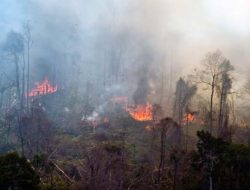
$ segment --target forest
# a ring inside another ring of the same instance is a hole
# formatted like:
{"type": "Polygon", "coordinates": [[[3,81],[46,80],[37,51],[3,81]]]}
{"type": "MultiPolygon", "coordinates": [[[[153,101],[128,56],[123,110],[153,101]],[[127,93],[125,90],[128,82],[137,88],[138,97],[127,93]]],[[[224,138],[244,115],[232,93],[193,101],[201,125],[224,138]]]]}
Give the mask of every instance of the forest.
{"type": "Polygon", "coordinates": [[[49,0],[0,0],[0,90],[0,190],[7,190],[237,190],[250,190],[250,88],[249,39],[250,25],[245,20],[246,16],[250,16],[250,4],[246,0],[218,2],[214,0],[201,2],[190,0],[179,1],[163,0],[103,0],[83,1],[49,0]],[[220,13],[222,7],[228,13],[220,13]]]}

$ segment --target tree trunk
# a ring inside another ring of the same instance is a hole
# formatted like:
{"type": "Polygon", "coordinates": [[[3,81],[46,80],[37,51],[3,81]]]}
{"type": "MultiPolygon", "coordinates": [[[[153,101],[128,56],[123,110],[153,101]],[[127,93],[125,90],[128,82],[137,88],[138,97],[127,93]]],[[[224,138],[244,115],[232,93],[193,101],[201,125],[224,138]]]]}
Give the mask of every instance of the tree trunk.
{"type": "Polygon", "coordinates": [[[22,131],[21,116],[21,97],[20,84],[19,73],[18,56],[17,54],[14,54],[14,58],[16,74],[16,80],[17,96],[17,100],[18,104],[17,109],[17,123],[18,131],[21,143],[21,153],[23,157],[24,155],[24,145],[22,131]]]}
{"type": "Polygon", "coordinates": [[[21,145],[21,155],[24,156],[24,140],[22,130],[22,124],[20,116],[20,113],[17,114],[17,119],[18,129],[21,145]]]}
{"type": "Polygon", "coordinates": [[[166,137],[166,124],[163,123],[161,127],[161,147],[160,158],[160,162],[158,170],[158,182],[159,188],[157,189],[161,189],[161,186],[162,176],[163,178],[162,174],[164,169],[165,153],[166,137]]]}
{"type": "Polygon", "coordinates": [[[210,122],[210,132],[212,136],[213,128],[213,100],[214,96],[215,84],[215,76],[213,76],[213,79],[211,89],[210,104],[210,118],[209,116],[210,122]]]}
{"type": "Polygon", "coordinates": [[[177,174],[178,165],[178,161],[175,161],[174,164],[174,173],[173,186],[173,190],[176,190],[176,186],[177,174]]]}
{"type": "Polygon", "coordinates": [[[218,136],[222,135],[221,134],[223,117],[222,119],[223,116],[222,113],[222,108],[223,110],[222,105],[223,104],[222,101],[223,103],[222,96],[221,94],[220,103],[219,113],[218,124],[218,136]]]}
{"type": "Polygon", "coordinates": [[[25,68],[26,66],[25,57],[23,53],[22,57],[23,55],[23,60],[22,75],[22,89],[21,104],[21,109],[22,111],[24,106],[25,102],[24,104],[25,96],[25,68]]]}
{"type": "Polygon", "coordinates": [[[210,174],[209,179],[209,190],[213,190],[213,186],[212,177],[210,174]]]}
{"type": "Polygon", "coordinates": [[[188,143],[189,137],[188,139],[189,133],[188,128],[189,126],[188,113],[186,113],[186,148],[185,146],[186,150],[187,153],[188,149],[188,143]]]}
{"type": "Polygon", "coordinates": [[[27,108],[29,111],[29,98],[28,94],[30,89],[29,90],[30,76],[30,39],[28,39],[27,48],[27,87],[26,91],[27,97],[26,101],[27,99],[26,105],[27,103],[27,108]]]}
{"type": "Polygon", "coordinates": [[[14,59],[15,64],[16,76],[16,82],[17,94],[17,98],[20,104],[21,91],[20,93],[20,87],[19,72],[18,57],[18,55],[16,54],[14,54],[14,57],[15,61],[14,59]]]}

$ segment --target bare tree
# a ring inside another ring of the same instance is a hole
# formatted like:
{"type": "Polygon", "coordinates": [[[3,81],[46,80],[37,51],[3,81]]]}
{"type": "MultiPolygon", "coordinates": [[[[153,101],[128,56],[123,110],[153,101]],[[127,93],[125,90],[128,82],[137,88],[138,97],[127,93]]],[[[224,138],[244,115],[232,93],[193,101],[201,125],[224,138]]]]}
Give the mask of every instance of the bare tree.
{"type": "Polygon", "coordinates": [[[200,83],[207,86],[210,91],[209,113],[209,131],[212,135],[213,131],[213,127],[214,115],[213,117],[214,109],[214,100],[216,89],[219,85],[219,78],[223,72],[222,73],[221,66],[224,63],[225,59],[222,54],[218,49],[217,51],[208,53],[205,58],[202,62],[202,69],[200,70],[196,70],[196,74],[195,79],[197,83],[200,83]]]}
{"type": "Polygon", "coordinates": [[[170,118],[165,118],[160,121],[161,132],[161,136],[160,140],[161,144],[160,153],[160,161],[158,171],[158,189],[161,189],[161,185],[163,176],[164,167],[166,152],[165,154],[166,144],[166,136],[167,128],[170,122],[172,122],[172,119],[170,118]]]}
{"type": "Polygon", "coordinates": [[[117,146],[113,144],[104,144],[106,145],[102,145],[95,147],[88,152],[86,160],[86,166],[85,171],[86,171],[83,176],[85,178],[84,182],[86,185],[86,189],[91,189],[95,190],[104,189],[116,189],[118,190],[123,188],[123,177],[125,164],[125,160],[122,157],[121,147],[117,146]]]}
{"type": "MultiPolygon", "coordinates": [[[[171,118],[165,118],[161,119],[159,124],[160,130],[160,160],[158,168],[158,180],[157,178],[158,184],[158,189],[162,189],[163,187],[163,178],[165,177],[164,172],[166,169],[165,165],[166,159],[166,146],[167,140],[170,140],[167,137],[167,132],[172,130],[176,131],[175,132],[170,135],[174,137],[173,138],[178,141],[178,135],[177,137],[176,134],[177,131],[177,136],[179,133],[180,126],[171,118]]],[[[180,148],[178,145],[181,143],[177,142],[177,145],[175,148],[179,149],[180,148]]]]}
{"type": "Polygon", "coordinates": [[[186,109],[189,102],[196,92],[197,88],[196,86],[191,86],[181,78],[180,78],[177,83],[176,85],[175,100],[174,102],[173,117],[177,122],[178,120],[178,124],[181,125],[184,117],[184,112],[186,109]]]}
{"type": "Polygon", "coordinates": [[[9,32],[6,38],[6,40],[4,44],[4,50],[8,53],[9,53],[12,58],[15,65],[15,69],[16,75],[15,74],[16,79],[17,97],[17,98],[20,102],[21,95],[20,84],[20,69],[19,71],[20,54],[21,56],[24,50],[24,45],[23,36],[19,33],[12,31],[10,32],[9,32]]]}
{"type": "Polygon", "coordinates": [[[228,60],[225,60],[223,64],[221,65],[222,75],[220,81],[220,85],[218,89],[218,94],[220,99],[220,103],[218,121],[218,135],[221,137],[226,136],[224,135],[229,136],[225,133],[228,133],[228,119],[229,109],[228,100],[228,95],[230,92],[232,85],[232,79],[230,78],[230,74],[229,72],[233,70],[233,67],[228,60]]]}
{"type": "MultiPolygon", "coordinates": [[[[32,44],[31,31],[31,29],[30,22],[26,22],[23,27],[24,27],[24,36],[26,49],[27,55],[26,54],[27,58],[26,56],[27,62],[27,76],[26,80],[27,78],[26,84],[27,82],[26,94],[28,94],[30,89],[29,90],[30,76],[30,48],[32,44]]],[[[29,98],[27,95],[26,103],[27,109],[29,106],[29,98]]]]}
{"type": "Polygon", "coordinates": [[[21,115],[22,109],[21,111],[22,106],[21,97],[20,78],[20,70],[19,66],[20,62],[20,58],[24,51],[24,40],[23,36],[19,33],[12,31],[7,34],[6,40],[3,47],[4,51],[8,53],[11,57],[12,58],[15,65],[15,70],[16,90],[16,98],[18,103],[16,109],[17,122],[20,140],[21,142],[21,146],[22,154],[24,154],[24,145],[22,132],[21,115]]]}

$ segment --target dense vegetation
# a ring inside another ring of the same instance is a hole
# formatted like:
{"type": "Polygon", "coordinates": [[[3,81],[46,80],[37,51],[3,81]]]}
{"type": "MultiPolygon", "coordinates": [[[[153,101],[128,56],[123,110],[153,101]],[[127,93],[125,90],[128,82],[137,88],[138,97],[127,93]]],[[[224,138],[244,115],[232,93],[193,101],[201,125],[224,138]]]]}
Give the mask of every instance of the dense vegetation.
{"type": "MultiPolygon", "coordinates": [[[[171,29],[162,26],[156,36],[153,26],[164,22],[157,12],[163,8],[165,0],[160,0],[158,9],[154,8],[153,1],[127,0],[121,1],[128,6],[118,6],[120,1],[107,0],[78,1],[63,3],[59,0],[28,0],[23,3],[37,11],[26,13],[35,18],[25,22],[14,30],[8,30],[14,23],[6,24],[7,16],[2,24],[1,13],[3,9],[0,2],[0,26],[6,26],[5,32],[0,34],[0,190],[141,190],[250,190],[250,77],[239,69],[240,60],[249,60],[246,51],[241,51],[243,40],[230,44],[235,47],[234,51],[216,43],[210,47],[223,47],[223,52],[219,50],[212,51],[190,48],[193,44],[189,44],[183,48],[191,38],[209,48],[211,44],[203,42],[203,35],[198,35],[198,27],[174,20],[165,23],[175,26],[171,29]],[[174,31],[185,26],[189,29],[186,35],[174,31]],[[146,3],[141,15],[138,15],[139,2],[146,3]],[[85,12],[76,5],[83,5],[85,12]],[[146,20],[148,13],[153,19],[146,20]],[[98,10],[103,13],[95,15],[98,10]],[[106,2],[111,3],[102,7],[106,2]],[[113,10],[108,9],[114,5],[113,10]]],[[[218,34],[219,28],[209,26],[209,33],[215,32],[218,39],[218,34]]],[[[190,6],[185,2],[183,7],[178,4],[179,12],[190,6]]],[[[171,9],[169,18],[177,18],[171,9]]]]}
{"type": "Polygon", "coordinates": [[[206,189],[212,184],[214,189],[248,189],[250,182],[250,148],[246,146],[227,142],[219,138],[212,137],[208,132],[201,131],[197,133],[198,137],[197,149],[189,152],[173,148],[168,149],[168,153],[164,162],[165,168],[160,172],[156,167],[159,153],[156,150],[154,155],[148,153],[153,151],[149,147],[138,149],[137,145],[127,142],[124,144],[120,139],[102,134],[93,136],[92,143],[95,143],[90,147],[82,147],[82,152],[86,151],[86,154],[79,153],[72,158],[68,156],[60,159],[65,171],[63,171],[55,164],[53,159],[49,159],[48,155],[42,154],[33,156],[32,162],[28,162],[25,158],[18,157],[17,153],[9,153],[1,156],[0,161],[0,183],[1,189],[87,189],[163,189],[206,189]]]}

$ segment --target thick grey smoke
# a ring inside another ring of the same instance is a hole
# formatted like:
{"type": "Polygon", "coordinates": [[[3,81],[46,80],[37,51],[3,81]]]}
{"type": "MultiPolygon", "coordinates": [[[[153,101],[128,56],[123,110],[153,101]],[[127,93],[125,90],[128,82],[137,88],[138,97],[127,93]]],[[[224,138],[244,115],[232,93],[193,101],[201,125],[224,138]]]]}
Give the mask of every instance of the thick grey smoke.
{"type": "MultiPolygon", "coordinates": [[[[31,25],[33,43],[31,49],[31,62],[32,68],[31,81],[40,81],[47,75],[50,79],[55,78],[57,84],[62,88],[72,87],[79,91],[84,91],[85,83],[90,83],[94,91],[102,93],[118,85],[123,92],[133,97],[136,103],[140,97],[144,103],[147,97],[143,95],[149,91],[151,87],[155,87],[155,98],[160,93],[158,89],[164,81],[165,91],[171,92],[171,85],[181,75],[191,72],[194,66],[198,64],[207,52],[220,49],[238,70],[242,71],[244,67],[248,66],[249,44],[249,38],[247,34],[250,30],[249,24],[244,23],[244,15],[239,17],[241,8],[249,6],[246,0],[241,0],[236,3],[230,0],[219,3],[215,0],[209,1],[185,0],[181,1],[163,0],[83,0],[68,1],[64,0],[33,0],[13,1],[1,0],[0,5],[1,14],[0,25],[2,29],[1,39],[5,38],[7,31],[12,30],[22,33],[22,23],[29,21],[31,25]],[[224,15],[219,7],[224,7],[224,15]]],[[[248,10],[244,10],[244,14],[248,14],[248,10]]]]}

